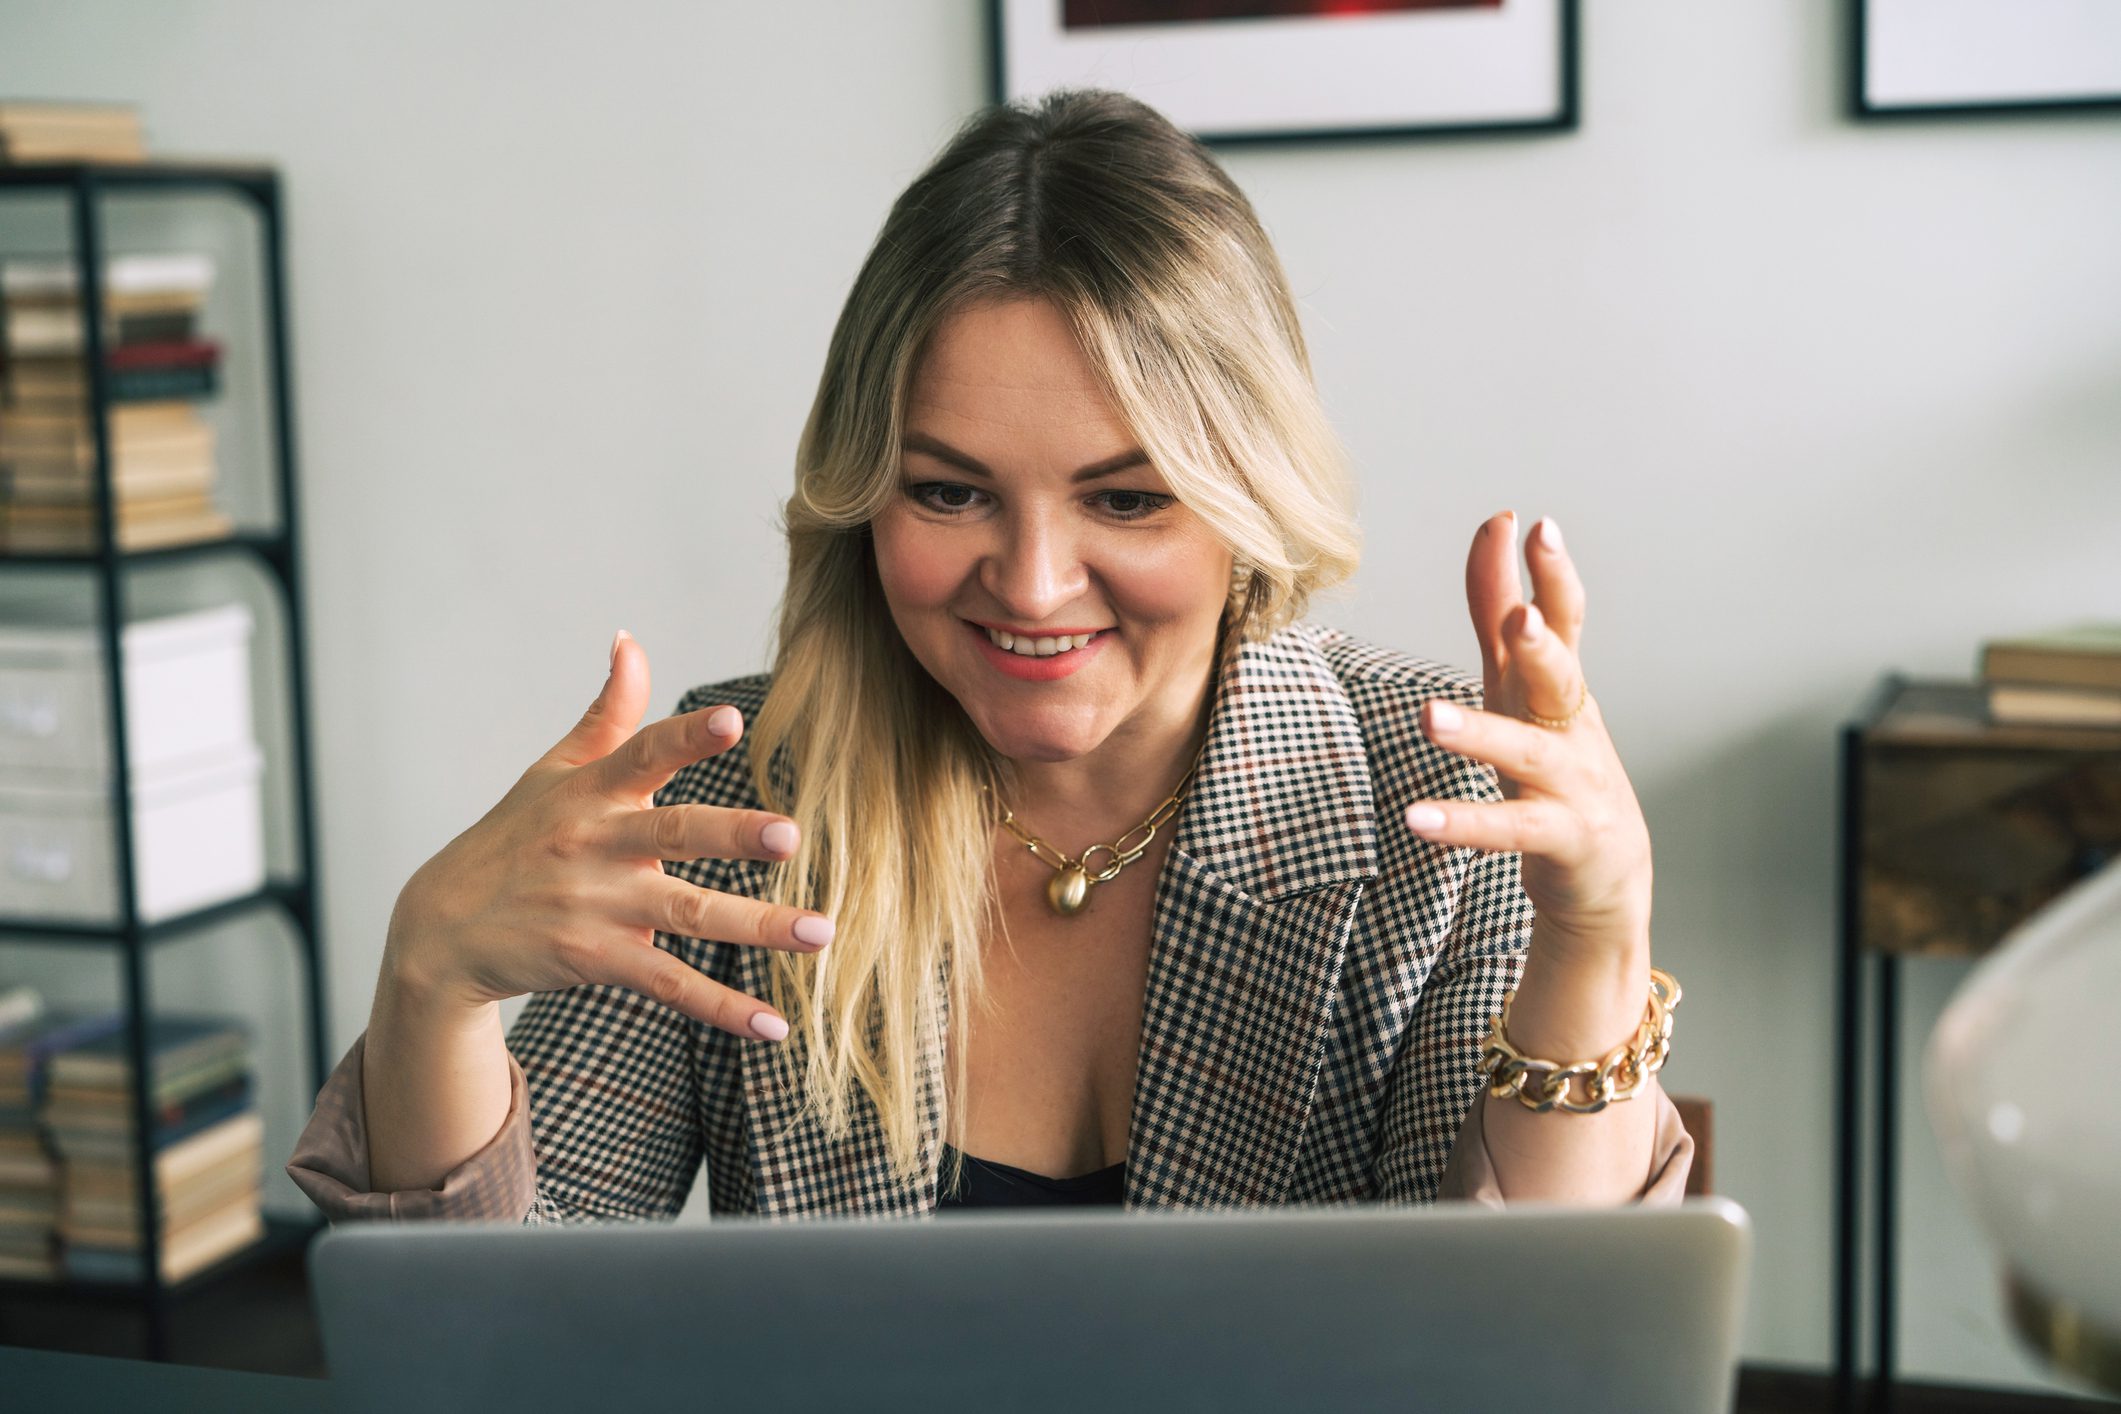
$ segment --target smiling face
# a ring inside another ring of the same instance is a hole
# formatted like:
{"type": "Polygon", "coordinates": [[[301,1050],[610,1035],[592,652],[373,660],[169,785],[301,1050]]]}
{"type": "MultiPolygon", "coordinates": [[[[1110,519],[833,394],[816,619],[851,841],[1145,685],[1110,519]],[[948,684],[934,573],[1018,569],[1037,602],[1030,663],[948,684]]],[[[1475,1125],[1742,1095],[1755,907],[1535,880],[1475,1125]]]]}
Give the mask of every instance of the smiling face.
{"type": "Polygon", "coordinates": [[[899,493],[872,525],[879,576],[893,619],[917,660],[953,695],[996,751],[1020,762],[1075,761],[1110,743],[1145,743],[1192,731],[1213,664],[1218,621],[1229,594],[1232,555],[1142,456],[1132,434],[1098,384],[1062,312],[1042,299],[968,306],[936,331],[917,373],[907,409],[899,493]]]}

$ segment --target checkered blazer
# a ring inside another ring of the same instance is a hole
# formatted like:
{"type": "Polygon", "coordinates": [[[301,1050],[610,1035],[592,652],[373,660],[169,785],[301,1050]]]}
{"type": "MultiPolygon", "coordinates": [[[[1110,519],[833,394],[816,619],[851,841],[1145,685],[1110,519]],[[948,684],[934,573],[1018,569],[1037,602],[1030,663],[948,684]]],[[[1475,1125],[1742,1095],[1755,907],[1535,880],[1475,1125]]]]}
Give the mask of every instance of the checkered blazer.
{"type": "MultiPolygon", "coordinates": [[[[1419,839],[1399,819],[1415,798],[1500,799],[1494,770],[1430,744],[1418,725],[1418,704],[1435,696],[1478,707],[1481,684],[1467,673],[1302,622],[1237,651],[1225,664],[1202,760],[1159,880],[1123,1198],[1129,1208],[1431,1200],[1476,1091],[1478,1039],[1520,970],[1533,919],[1514,854],[1483,854],[1419,839]]],[[[829,1213],[918,1215],[935,1208],[943,1110],[941,1033],[928,1037],[921,1059],[927,1177],[910,1187],[893,1180],[876,1111],[860,1096],[850,1136],[836,1142],[800,1113],[799,1096],[759,1043],[704,1025],[623,988],[595,985],[533,995],[507,1037],[527,1084],[536,1159],[530,1224],[674,1216],[705,1160],[714,1212],[788,1217],[829,1213]]],[[[683,769],[656,795],[657,802],[759,807],[744,745],[683,769]]],[[[764,995],[768,955],[746,946],[659,934],[657,944],[729,987],[764,995]]],[[[664,867],[702,887],[755,895],[766,875],[761,861],[702,860],[664,867]]],[[[752,717],[769,683],[756,676],[691,690],[678,711],[727,702],[752,717]]]]}

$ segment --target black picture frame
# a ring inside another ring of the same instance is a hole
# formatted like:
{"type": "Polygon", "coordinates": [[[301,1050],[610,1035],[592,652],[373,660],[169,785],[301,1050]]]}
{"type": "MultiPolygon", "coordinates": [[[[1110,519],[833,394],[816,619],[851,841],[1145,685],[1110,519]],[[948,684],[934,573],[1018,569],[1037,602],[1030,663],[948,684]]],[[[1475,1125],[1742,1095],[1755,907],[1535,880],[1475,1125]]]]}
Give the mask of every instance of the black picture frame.
{"type": "MultiPolygon", "coordinates": [[[[1476,137],[1495,138],[1551,135],[1572,132],[1579,126],[1581,102],[1581,0],[1552,0],[1556,6],[1556,105],[1552,115],[1521,119],[1431,123],[1403,125],[1263,130],[1193,130],[1193,136],[1215,148],[1321,142],[1340,143],[1476,137]]],[[[1011,78],[1007,72],[1007,0],[988,0],[988,90],[990,102],[1000,104],[1009,100],[1011,78]]],[[[1144,94],[1145,101],[1156,102],[1153,94],[1144,94]]]]}
{"type": "Polygon", "coordinates": [[[1907,102],[1880,101],[1870,90],[1870,59],[1875,41],[1872,30],[1872,0],[1847,0],[1848,36],[1848,106],[1850,115],[1857,120],[1891,122],[1922,119],[2100,113],[2121,110],[2121,84],[2109,93],[2075,94],[2047,99],[2026,99],[1907,102]]]}

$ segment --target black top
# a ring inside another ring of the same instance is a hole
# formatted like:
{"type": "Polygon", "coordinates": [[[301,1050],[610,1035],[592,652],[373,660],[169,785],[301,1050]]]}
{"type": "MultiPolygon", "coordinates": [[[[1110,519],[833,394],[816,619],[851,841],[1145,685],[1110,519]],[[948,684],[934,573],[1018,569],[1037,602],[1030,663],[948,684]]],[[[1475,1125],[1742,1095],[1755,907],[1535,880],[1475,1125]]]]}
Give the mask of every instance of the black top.
{"type": "MultiPolygon", "coordinates": [[[[954,1192],[939,1192],[937,1210],[979,1207],[1120,1205],[1122,1200],[1126,1165],[1124,1161],[1096,1171],[1065,1178],[1048,1177],[1012,1166],[963,1155],[960,1187],[954,1192]]],[[[953,1147],[945,1143],[942,1176],[947,1182],[953,1147]]]]}

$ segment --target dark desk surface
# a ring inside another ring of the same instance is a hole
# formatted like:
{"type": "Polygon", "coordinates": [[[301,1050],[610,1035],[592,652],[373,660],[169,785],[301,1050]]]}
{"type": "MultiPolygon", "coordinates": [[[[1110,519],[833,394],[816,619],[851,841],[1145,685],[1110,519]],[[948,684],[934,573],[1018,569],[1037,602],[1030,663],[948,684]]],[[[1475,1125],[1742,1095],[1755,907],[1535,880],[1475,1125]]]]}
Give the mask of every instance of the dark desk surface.
{"type": "Polygon", "coordinates": [[[0,1387],[6,1408],[47,1414],[100,1414],[123,1409],[153,1410],[158,1414],[323,1414],[330,1409],[327,1381],[99,1356],[0,1346],[0,1387]]]}

